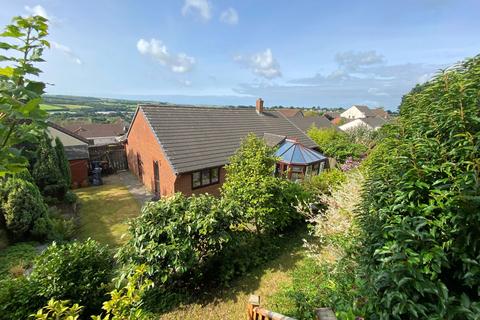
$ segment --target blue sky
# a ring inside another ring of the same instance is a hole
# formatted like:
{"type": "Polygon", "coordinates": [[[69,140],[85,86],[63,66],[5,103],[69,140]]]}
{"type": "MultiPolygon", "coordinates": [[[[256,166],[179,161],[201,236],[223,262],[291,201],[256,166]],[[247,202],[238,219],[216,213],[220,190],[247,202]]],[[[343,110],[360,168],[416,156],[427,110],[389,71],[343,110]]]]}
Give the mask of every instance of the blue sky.
{"type": "Polygon", "coordinates": [[[84,0],[80,1],[54,0],[20,1],[0,0],[0,25],[6,25],[14,15],[42,14],[50,19],[50,38],[53,47],[45,56],[42,79],[52,84],[48,89],[48,93],[159,100],[177,103],[208,104],[254,104],[255,97],[263,97],[267,105],[336,107],[363,104],[395,110],[402,95],[419,82],[425,81],[441,68],[480,53],[480,1],[476,0],[349,1],[213,0],[168,0],[146,1],[84,0]]]}

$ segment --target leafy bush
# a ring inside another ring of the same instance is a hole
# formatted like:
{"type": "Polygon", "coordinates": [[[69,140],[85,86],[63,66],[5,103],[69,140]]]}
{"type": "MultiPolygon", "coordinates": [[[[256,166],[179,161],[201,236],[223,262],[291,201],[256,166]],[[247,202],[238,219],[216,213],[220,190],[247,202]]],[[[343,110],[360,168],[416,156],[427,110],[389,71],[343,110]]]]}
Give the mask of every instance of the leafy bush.
{"type": "Polygon", "coordinates": [[[218,252],[230,238],[230,226],[237,213],[226,209],[222,201],[210,195],[203,195],[187,197],[180,193],[168,198],[163,198],[156,202],[147,203],[142,210],[142,214],[131,222],[129,230],[132,238],[119,250],[118,257],[122,262],[135,266],[141,264],[145,264],[147,268],[147,275],[155,281],[157,285],[170,286],[183,279],[193,277],[193,282],[202,275],[198,272],[207,261],[218,252]]]}
{"type": "Polygon", "coordinates": [[[315,194],[330,194],[331,190],[346,181],[347,177],[345,173],[339,169],[335,168],[331,168],[323,171],[318,175],[309,177],[303,181],[304,188],[315,194]]]}
{"type": "Polygon", "coordinates": [[[327,155],[334,158],[340,162],[346,161],[347,157],[353,157],[354,159],[358,159],[367,152],[368,148],[363,144],[352,142],[347,134],[334,128],[328,129],[321,129],[313,127],[308,130],[308,136],[317,143],[322,151],[327,155]]]}
{"type": "Polygon", "coordinates": [[[75,301],[85,307],[85,311],[88,314],[99,309],[107,293],[107,287],[111,279],[113,266],[113,260],[107,248],[99,244],[93,240],[89,239],[84,242],[73,242],[58,246],[55,242],[46,249],[43,253],[39,255],[35,261],[35,267],[31,275],[31,280],[36,283],[38,290],[38,294],[47,299],[52,298],[62,300],[70,300],[75,301]]]}
{"type": "MultiPolygon", "coordinates": [[[[142,309],[142,295],[152,286],[152,282],[143,278],[145,271],[145,267],[141,266],[136,269],[134,274],[128,278],[127,284],[123,288],[110,291],[111,299],[103,303],[103,309],[106,314],[92,316],[92,320],[122,320],[126,319],[133,320],[144,320],[153,318],[146,314],[142,309]]],[[[30,316],[36,319],[52,320],[65,319],[74,320],[79,318],[83,307],[76,303],[70,306],[70,301],[66,300],[61,301],[53,299],[48,300],[48,304],[30,316]]]]}
{"type": "Polygon", "coordinates": [[[40,224],[43,224],[46,219],[48,219],[47,208],[37,187],[33,184],[24,180],[16,178],[9,178],[1,187],[1,197],[0,210],[3,216],[7,230],[17,239],[27,236],[31,234],[41,239],[46,237],[47,233],[45,228],[41,228],[40,224]]]}
{"type": "Polygon", "coordinates": [[[280,230],[300,218],[294,207],[296,203],[295,196],[305,197],[304,191],[282,178],[278,178],[273,175],[275,165],[277,160],[274,154],[274,150],[266,145],[264,141],[253,134],[249,134],[242,142],[241,146],[231,158],[226,168],[226,180],[222,187],[222,196],[226,201],[239,208],[242,214],[239,222],[245,227],[254,226],[256,233],[280,230]]]}
{"type": "Polygon", "coordinates": [[[478,290],[480,283],[479,259],[480,255],[480,190],[479,186],[480,132],[479,103],[480,79],[480,55],[442,72],[429,82],[403,97],[398,120],[388,128],[387,136],[372,154],[360,220],[364,233],[363,257],[362,264],[368,290],[374,295],[369,299],[373,319],[409,319],[418,318],[441,319],[477,319],[480,312],[480,301],[478,290]]]}
{"type": "Polygon", "coordinates": [[[37,294],[37,289],[36,285],[23,276],[18,278],[7,278],[0,281],[0,320],[28,319],[29,315],[45,304],[46,300],[37,294]]]}

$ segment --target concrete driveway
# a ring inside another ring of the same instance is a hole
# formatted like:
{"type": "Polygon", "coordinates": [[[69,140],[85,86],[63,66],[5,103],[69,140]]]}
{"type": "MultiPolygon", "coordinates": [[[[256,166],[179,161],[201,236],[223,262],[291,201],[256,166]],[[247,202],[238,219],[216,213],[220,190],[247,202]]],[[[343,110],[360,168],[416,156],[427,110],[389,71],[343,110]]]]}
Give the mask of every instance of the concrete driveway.
{"type": "Polygon", "coordinates": [[[144,203],[151,200],[154,195],[148,191],[144,186],[144,185],[140,183],[136,176],[135,176],[129,171],[121,171],[121,172],[103,177],[104,184],[118,184],[125,185],[136,200],[143,206],[144,203]]]}

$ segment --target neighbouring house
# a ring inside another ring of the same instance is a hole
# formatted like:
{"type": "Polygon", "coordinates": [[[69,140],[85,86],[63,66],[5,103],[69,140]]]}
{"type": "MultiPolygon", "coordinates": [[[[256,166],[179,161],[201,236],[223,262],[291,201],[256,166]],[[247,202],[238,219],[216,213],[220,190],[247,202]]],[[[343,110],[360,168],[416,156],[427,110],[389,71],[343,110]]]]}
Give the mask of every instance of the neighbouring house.
{"type": "Polygon", "coordinates": [[[362,118],[375,117],[376,115],[368,106],[360,105],[354,105],[348,109],[340,114],[340,117],[348,119],[358,119],[362,118]]]}
{"type": "Polygon", "coordinates": [[[351,120],[339,126],[339,130],[345,131],[352,130],[356,128],[363,127],[372,130],[377,130],[387,122],[388,121],[384,119],[379,117],[369,117],[367,118],[360,118],[351,120]]]}
{"type": "Polygon", "coordinates": [[[88,186],[89,181],[88,177],[89,169],[89,154],[88,147],[90,142],[86,139],[72,132],[65,128],[48,121],[48,134],[54,139],[58,137],[64,146],[66,156],[70,166],[72,185],[73,188],[88,186]]]}
{"type": "Polygon", "coordinates": [[[331,121],[335,119],[340,117],[340,112],[332,111],[328,111],[324,113],[324,116],[331,121]]]}
{"type": "Polygon", "coordinates": [[[101,123],[91,123],[87,124],[81,123],[76,123],[64,125],[65,128],[74,133],[87,139],[92,141],[94,145],[103,145],[107,144],[116,143],[122,140],[126,132],[126,126],[122,121],[117,122],[105,124],[101,123]]]}
{"type": "Polygon", "coordinates": [[[387,112],[382,108],[376,108],[372,110],[375,114],[377,116],[384,119],[389,119],[390,117],[389,113],[387,112]]]}
{"type": "Polygon", "coordinates": [[[320,129],[328,128],[332,128],[336,127],[329,121],[329,119],[324,116],[318,115],[312,115],[306,116],[302,110],[298,109],[279,109],[275,110],[285,117],[301,130],[306,133],[312,126],[314,126],[320,129]]]}
{"type": "Polygon", "coordinates": [[[264,138],[269,145],[277,145],[287,139],[293,139],[305,147],[314,149],[319,147],[307,135],[278,111],[264,109],[263,100],[258,99],[255,108],[221,108],[173,106],[139,105],[137,109],[127,134],[126,147],[129,168],[147,188],[159,196],[167,196],[179,191],[185,194],[202,193],[219,194],[219,188],[225,180],[225,171],[224,167],[240,145],[242,139],[251,133],[264,138]]]}

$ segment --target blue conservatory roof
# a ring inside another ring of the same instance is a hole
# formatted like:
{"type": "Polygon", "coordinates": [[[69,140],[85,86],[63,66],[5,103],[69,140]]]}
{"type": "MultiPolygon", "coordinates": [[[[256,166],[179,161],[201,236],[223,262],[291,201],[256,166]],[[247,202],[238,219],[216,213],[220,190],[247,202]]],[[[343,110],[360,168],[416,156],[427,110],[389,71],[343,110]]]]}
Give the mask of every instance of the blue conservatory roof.
{"type": "Polygon", "coordinates": [[[289,164],[293,164],[306,165],[317,162],[325,160],[327,158],[318,152],[308,148],[297,142],[296,141],[287,139],[278,149],[275,154],[276,156],[280,158],[282,162],[289,164]]]}

